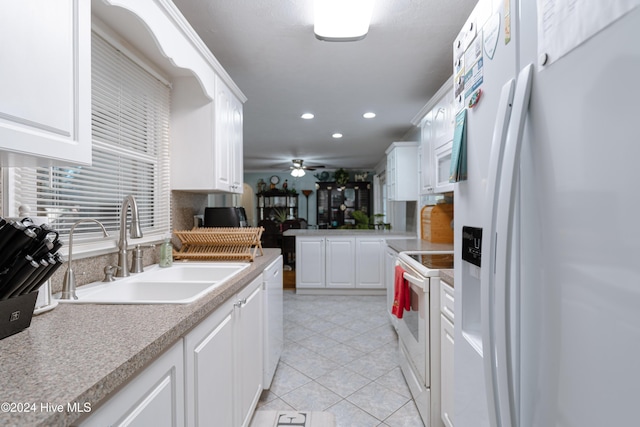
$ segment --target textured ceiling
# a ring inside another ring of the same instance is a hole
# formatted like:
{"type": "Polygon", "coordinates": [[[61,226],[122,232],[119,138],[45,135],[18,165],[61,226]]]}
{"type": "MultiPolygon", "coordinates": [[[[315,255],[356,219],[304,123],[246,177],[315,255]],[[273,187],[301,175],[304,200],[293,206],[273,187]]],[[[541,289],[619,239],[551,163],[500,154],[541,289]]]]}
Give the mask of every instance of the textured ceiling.
{"type": "Polygon", "coordinates": [[[303,158],[307,164],[322,164],[330,168],[371,169],[383,158],[385,149],[394,141],[403,139],[412,127],[410,121],[451,74],[452,42],[475,4],[475,0],[377,0],[369,33],[363,41],[339,43],[318,41],[313,34],[313,0],[173,0],[248,99],[244,106],[244,170],[273,170],[285,166],[293,158],[303,158]],[[378,114],[374,120],[364,120],[361,114],[370,110],[378,114]],[[315,120],[300,120],[302,112],[314,112],[315,120]],[[339,141],[330,137],[335,131],[345,135],[339,141]]]}

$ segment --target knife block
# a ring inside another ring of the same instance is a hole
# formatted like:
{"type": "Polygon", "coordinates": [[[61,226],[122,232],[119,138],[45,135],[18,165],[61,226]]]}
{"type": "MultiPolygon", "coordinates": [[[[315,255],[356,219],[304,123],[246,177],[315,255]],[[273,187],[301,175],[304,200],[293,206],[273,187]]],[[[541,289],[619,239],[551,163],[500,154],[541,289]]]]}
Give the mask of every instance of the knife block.
{"type": "Polygon", "coordinates": [[[37,291],[5,300],[0,302],[0,340],[17,333],[29,327],[32,319],[38,292],[37,291]]]}

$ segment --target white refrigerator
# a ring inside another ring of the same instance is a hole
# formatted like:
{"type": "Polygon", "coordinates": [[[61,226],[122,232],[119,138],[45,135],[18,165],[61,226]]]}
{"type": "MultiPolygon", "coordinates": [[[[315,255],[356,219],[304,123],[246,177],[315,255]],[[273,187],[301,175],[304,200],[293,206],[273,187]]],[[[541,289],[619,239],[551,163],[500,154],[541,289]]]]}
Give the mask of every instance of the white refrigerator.
{"type": "Polygon", "coordinates": [[[454,83],[459,109],[465,108],[467,178],[455,184],[455,288],[454,427],[591,427],[640,425],[640,130],[640,15],[639,0],[481,0],[454,43],[454,83]]]}

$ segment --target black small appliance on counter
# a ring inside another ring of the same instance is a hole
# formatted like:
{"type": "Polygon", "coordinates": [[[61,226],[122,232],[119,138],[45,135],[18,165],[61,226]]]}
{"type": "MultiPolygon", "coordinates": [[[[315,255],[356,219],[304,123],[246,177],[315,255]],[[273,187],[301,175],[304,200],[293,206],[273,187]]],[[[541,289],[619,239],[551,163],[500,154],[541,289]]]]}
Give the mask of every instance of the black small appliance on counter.
{"type": "Polygon", "coordinates": [[[243,207],[207,207],[205,210],[203,227],[246,227],[247,225],[246,213],[243,207]]]}

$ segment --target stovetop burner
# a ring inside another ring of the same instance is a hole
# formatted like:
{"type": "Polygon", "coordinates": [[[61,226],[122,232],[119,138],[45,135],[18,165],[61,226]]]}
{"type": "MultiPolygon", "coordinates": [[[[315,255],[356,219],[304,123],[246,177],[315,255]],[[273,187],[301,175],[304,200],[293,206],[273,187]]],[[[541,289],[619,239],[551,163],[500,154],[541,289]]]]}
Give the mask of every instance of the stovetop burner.
{"type": "Polygon", "coordinates": [[[453,268],[454,258],[453,250],[438,251],[407,251],[399,253],[399,259],[418,273],[425,277],[438,276],[441,269],[449,269],[453,268]]]}
{"type": "Polygon", "coordinates": [[[453,254],[428,254],[410,253],[406,253],[409,257],[426,267],[430,269],[449,269],[453,268],[454,256],[453,254]]]}

